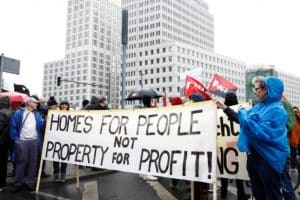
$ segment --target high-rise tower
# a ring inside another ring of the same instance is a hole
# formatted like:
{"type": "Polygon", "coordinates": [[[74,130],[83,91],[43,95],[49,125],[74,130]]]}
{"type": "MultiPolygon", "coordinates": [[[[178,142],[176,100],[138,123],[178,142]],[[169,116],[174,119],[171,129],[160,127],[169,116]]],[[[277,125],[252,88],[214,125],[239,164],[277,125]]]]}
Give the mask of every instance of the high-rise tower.
{"type": "Polygon", "coordinates": [[[208,87],[211,80],[214,74],[218,73],[224,76],[228,80],[234,83],[238,86],[238,93],[240,100],[244,100],[244,73],[246,66],[243,62],[214,53],[214,34],[213,17],[209,11],[208,4],[202,0],[122,0],[122,8],[128,10],[128,45],[126,71],[126,86],[127,94],[132,90],[143,87],[156,89],[161,94],[165,92],[170,96],[179,95],[180,88],[179,81],[180,73],[197,68],[202,71],[202,82],[208,87]]]}
{"type": "Polygon", "coordinates": [[[103,95],[107,96],[113,107],[117,107],[119,103],[119,76],[120,54],[121,11],[120,6],[109,0],[69,0],[67,10],[66,42],[65,47],[65,55],[64,59],[58,62],[50,62],[45,64],[44,69],[43,96],[54,96],[60,100],[69,100],[73,106],[80,107],[81,103],[83,99],[89,99],[93,96],[98,96],[103,95]],[[55,76],[62,76],[62,83],[60,87],[55,87],[55,76]]]}

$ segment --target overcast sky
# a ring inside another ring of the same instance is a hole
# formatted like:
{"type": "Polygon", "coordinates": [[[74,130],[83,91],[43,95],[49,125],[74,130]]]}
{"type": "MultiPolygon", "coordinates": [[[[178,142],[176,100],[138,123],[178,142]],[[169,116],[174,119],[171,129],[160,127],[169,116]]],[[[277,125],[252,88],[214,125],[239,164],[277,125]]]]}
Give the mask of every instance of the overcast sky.
{"type": "MultiPolygon", "coordinates": [[[[299,57],[300,47],[300,0],[206,0],[214,17],[215,37],[215,51],[220,54],[234,58],[245,62],[250,65],[253,64],[270,64],[275,65],[277,69],[296,75],[300,78],[300,61],[299,57]]],[[[45,62],[60,59],[64,57],[65,32],[67,0],[0,0],[0,53],[4,53],[7,56],[21,60],[21,74],[17,76],[5,73],[4,76],[7,80],[26,85],[32,93],[42,94],[42,83],[43,65],[45,62]]]]}

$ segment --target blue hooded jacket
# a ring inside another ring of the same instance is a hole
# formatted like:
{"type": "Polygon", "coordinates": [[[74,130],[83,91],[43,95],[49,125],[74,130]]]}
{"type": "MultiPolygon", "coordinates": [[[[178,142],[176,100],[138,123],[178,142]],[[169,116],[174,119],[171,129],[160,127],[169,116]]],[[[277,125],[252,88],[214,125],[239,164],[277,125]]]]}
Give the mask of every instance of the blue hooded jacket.
{"type": "Polygon", "coordinates": [[[284,168],[290,150],[288,145],[286,124],[287,120],[287,114],[281,103],[281,99],[284,89],[283,82],[277,77],[270,76],[264,79],[264,83],[267,89],[267,95],[264,101],[258,103],[251,110],[241,109],[238,112],[238,116],[240,123],[240,135],[238,141],[238,149],[242,152],[250,152],[250,146],[275,170],[278,172],[282,172],[284,168]]]}

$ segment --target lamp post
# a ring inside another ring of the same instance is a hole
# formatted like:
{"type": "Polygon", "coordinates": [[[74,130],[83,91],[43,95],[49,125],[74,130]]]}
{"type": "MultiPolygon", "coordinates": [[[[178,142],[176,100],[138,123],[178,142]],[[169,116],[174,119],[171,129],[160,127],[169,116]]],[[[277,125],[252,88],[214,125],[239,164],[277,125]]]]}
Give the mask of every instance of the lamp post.
{"type": "Polygon", "coordinates": [[[126,59],[128,40],[128,10],[124,9],[125,10],[122,10],[122,46],[123,44],[122,52],[123,56],[122,57],[122,87],[121,108],[124,109],[125,107],[125,102],[124,102],[126,90],[126,70],[125,72],[126,64],[126,59]]]}

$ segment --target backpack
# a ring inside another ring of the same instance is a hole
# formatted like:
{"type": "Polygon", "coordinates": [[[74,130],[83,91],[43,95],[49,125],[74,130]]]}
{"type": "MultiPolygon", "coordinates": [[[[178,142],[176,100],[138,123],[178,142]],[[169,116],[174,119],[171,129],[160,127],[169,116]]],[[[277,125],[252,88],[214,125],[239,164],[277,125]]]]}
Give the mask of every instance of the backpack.
{"type": "Polygon", "coordinates": [[[291,131],[290,137],[289,138],[289,142],[291,146],[297,148],[299,144],[300,136],[300,111],[296,111],[295,114],[296,117],[294,126],[292,130],[291,131]]]}

